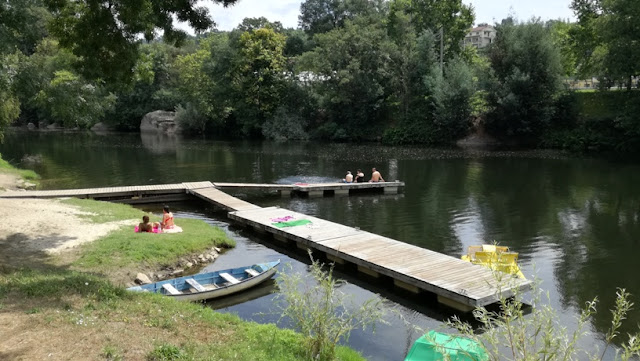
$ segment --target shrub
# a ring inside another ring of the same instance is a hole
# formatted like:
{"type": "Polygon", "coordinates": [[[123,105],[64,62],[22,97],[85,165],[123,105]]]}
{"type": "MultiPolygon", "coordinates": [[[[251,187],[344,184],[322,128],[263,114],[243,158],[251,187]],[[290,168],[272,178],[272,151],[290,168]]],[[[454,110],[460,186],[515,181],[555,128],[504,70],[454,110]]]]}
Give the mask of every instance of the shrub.
{"type": "MultiPolygon", "coordinates": [[[[593,351],[578,348],[578,341],[587,333],[585,329],[592,316],[596,312],[597,298],[586,303],[578,319],[576,329],[570,333],[560,322],[557,313],[548,303],[541,302],[541,290],[537,286],[531,303],[532,311],[528,316],[526,311],[527,307],[523,302],[519,292],[512,298],[501,297],[499,304],[499,311],[490,311],[483,307],[477,308],[473,313],[476,320],[480,322],[480,330],[475,330],[468,324],[455,317],[446,324],[455,328],[464,336],[482,344],[493,360],[570,360],[581,359],[602,360],[607,349],[619,335],[619,330],[626,315],[633,305],[629,300],[629,293],[624,289],[618,289],[616,305],[612,312],[611,326],[604,338],[605,346],[601,353],[593,353],[593,351]]],[[[628,341],[622,344],[622,348],[616,351],[616,359],[625,361],[640,354],[640,329],[635,335],[629,335],[628,341]]]]}
{"type": "Polygon", "coordinates": [[[299,274],[291,272],[280,272],[279,277],[280,292],[276,299],[283,317],[288,317],[306,338],[307,346],[306,350],[310,359],[321,361],[334,359],[336,346],[338,342],[348,340],[351,330],[358,328],[375,327],[376,322],[384,322],[382,318],[384,314],[382,301],[379,297],[368,300],[360,307],[354,306],[343,292],[338,289],[347,282],[334,278],[333,273],[333,267],[329,267],[328,271],[323,271],[323,264],[313,258],[309,252],[312,262],[310,270],[314,282],[313,286],[308,286],[299,274]]]}

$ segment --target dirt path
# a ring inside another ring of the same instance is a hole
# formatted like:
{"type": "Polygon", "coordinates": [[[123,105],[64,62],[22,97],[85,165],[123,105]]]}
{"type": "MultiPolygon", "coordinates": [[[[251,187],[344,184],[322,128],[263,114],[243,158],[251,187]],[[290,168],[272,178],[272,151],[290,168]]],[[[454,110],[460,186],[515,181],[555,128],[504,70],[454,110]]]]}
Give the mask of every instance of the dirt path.
{"type": "Polygon", "coordinates": [[[125,224],[134,224],[136,220],[129,220],[99,224],[94,224],[79,217],[84,213],[73,206],[64,204],[56,200],[32,199],[0,199],[0,266],[37,266],[36,262],[42,261],[52,254],[57,254],[83,243],[90,242],[99,238],[125,224]]]}
{"type": "Polygon", "coordinates": [[[0,173],[0,190],[5,189],[15,189],[17,188],[18,180],[21,179],[19,176],[11,174],[0,173]]]}

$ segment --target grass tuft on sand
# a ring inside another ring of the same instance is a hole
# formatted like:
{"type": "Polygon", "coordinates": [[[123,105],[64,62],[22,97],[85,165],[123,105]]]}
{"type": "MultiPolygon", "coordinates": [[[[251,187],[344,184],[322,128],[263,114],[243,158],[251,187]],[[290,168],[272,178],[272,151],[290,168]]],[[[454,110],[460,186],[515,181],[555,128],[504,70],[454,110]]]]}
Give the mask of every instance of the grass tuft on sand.
{"type": "MultiPolygon", "coordinates": [[[[304,360],[304,338],[291,330],[282,330],[273,325],[263,325],[243,321],[235,315],[221,314],[198,303],[179,302],[171,298],[155,294],[128,292],[97,276],[81,272],[58,269],[52,269],[45,272],[29,270],[0,271],[0,303],[3,307],[3,323],[9,325],[24,323],[31,325],[30,331],[17,333],[7,330],[6,337],[0,340],[0,349],[6,350],[6,355],[19,355],[31,359],[41,359],[49,357],[70,359],[223,360],[304,360]],[[27,349],[20,348],[20,341],[28,336],[31,346],[27,349]]],[[[346,361],[358,361],[365,360],[356,352],[344,347],[338,347],[336,359],[346,361]]]]}

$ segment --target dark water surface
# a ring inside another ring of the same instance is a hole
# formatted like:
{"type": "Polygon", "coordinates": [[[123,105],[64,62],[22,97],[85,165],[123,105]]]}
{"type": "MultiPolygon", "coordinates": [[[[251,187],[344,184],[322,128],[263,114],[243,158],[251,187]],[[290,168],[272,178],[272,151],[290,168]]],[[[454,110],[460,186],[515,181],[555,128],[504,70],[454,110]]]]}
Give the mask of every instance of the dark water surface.
{"type": "MultiPolygon", "coordinates": [[[[560,313],[559,322],[572,329],[580,306],[597,295],[600,300],[599,311],[589,329],[594,332],[580,344],[587,347],[599,343],[610,322],[608,310],[614,307],[616,287],[624,287],[633,294],[637,304],[640,294],[638,254],[640,250],[640,165],[618,164],[605,160],[574,158],[551,152],[503,152],[440,150],[412,147],[387,147],[372,145],[306,143],[232,142],[134,135],[107,135],[15,132],[8,134],[0,148],[3,158],[20,167],[32,169],[42,175],[41,189],[47,189],[169,183],[206,180],[224,182],[284,183],[338,180],[349,170],[363,169],[368,178],[372,167],[378,167],[385,179],[406,181],[405,190],[397,195],[365,194],[348,197],[310,199],[298,198],[282,199],[274,195],[254,193],[239,193],[235,195],[261,206],[279,206],[351,226],[457,257],[470,245],[496,241],[520,253],[521,267],[528,278],[537,276],[550,296],[549,304],[560,313]],[[39,164],[21,160],[26,155],[39,155],[43,159],[39,164]]],[[[200,218],[224,228],[238,243],[237,247],[218,259],[210,268],[230,267],[279,258],[290,263],[295,271],[306,272],[305,255],[287,253],[249,231],[229,226],[223,214],[198,201],[174,204],[178,216],[200,218]]],[[[378,326],[375,333],[355,331],[347,343],[372,360],[401,360],[419,333],[397,317],[390,314],[387,325],[378,326]]],[[[212,302],[210,306],[259,322],[275,322],[272,282],[238,298],[212,302]]],[[[429,302],[416,302],[398,294],[390,294],[387,305],[398,309],[403,317],[413,325],[426,329],[438,328],[447,311],[429,302]]],[[[362,279],[349,279],[352,283],[342,289],[354,296],[356,304],[383,291],[373,282],[362,279]]],[[[620,333],[633,332],[640,321],[640,310],[633,310],[620,333]]]]}

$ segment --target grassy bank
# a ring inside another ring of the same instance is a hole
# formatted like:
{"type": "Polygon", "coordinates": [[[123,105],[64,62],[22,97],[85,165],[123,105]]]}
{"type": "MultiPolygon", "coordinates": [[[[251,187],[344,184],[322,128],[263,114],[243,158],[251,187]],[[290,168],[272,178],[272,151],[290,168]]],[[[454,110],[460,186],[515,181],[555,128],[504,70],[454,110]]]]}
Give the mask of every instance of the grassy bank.
{"type": "MultiPolygon", "coordinates": [[[[44,359],[48,357],[53,359],[156,360],[304,360],[304,341],[302,336],[289,330],[280,330],[274,325],[263,325],[242,321],[236,316],[218,313],[200,304],[181,302],[154,294],[131,293],[91,274],[66,270],[51,270],[47,272],[23,270],[0,274],[0,320],[8,326],[6,335],[0,342],[3,355],[12,358],[44,359]],[[29,339],[28,349],[15,346],[25,339],[29,339]]],[[[363,360],[355,351],[342,347],[338,347],[338,360],[363,360]]]]}
{"type": "Polygon", "coordinates": [[[13,166],[3,159],[0,153],[0,173],[9,174],[15,175],[20,177],[25,180],[34,181],[40,178],[38,174],[31,170],[20,169],[13,166]]]}
{"type": "MultiPolygon", "coordinates": [[[[283,330],[272,324],[263,325],[244,321],[233,315],[218,313],[200,303],[179,302],[165,296],[145,293],[129,292],[112,282],[120,274],[146,267],[153,269],[176,261],[185,254],[196,253],[214,246],[234,246],[233,242],[219,229],[199,220],[177,218],[175,222],[185,230],[179,234],[133,233],[133,226],[144,213],[129,206],[88,200],[69,199],[62,202],[85,211],[83,217],[94,223],[100,223],[125,220],[128,224],[104,237],[70,251],[71,256],[63,256],[37,269],[28,269],[31,263],[26,258],[21,269],[0,266],[0,324],[6,325],[0,344],[0,358],[14,359],[119,360],[305,360],[307,340],[301,335],[290,330],[283,330]]],[[[346,347],[338,347],[336,360],[356,361],[364,359],[356,352],[346,347]]]]}

